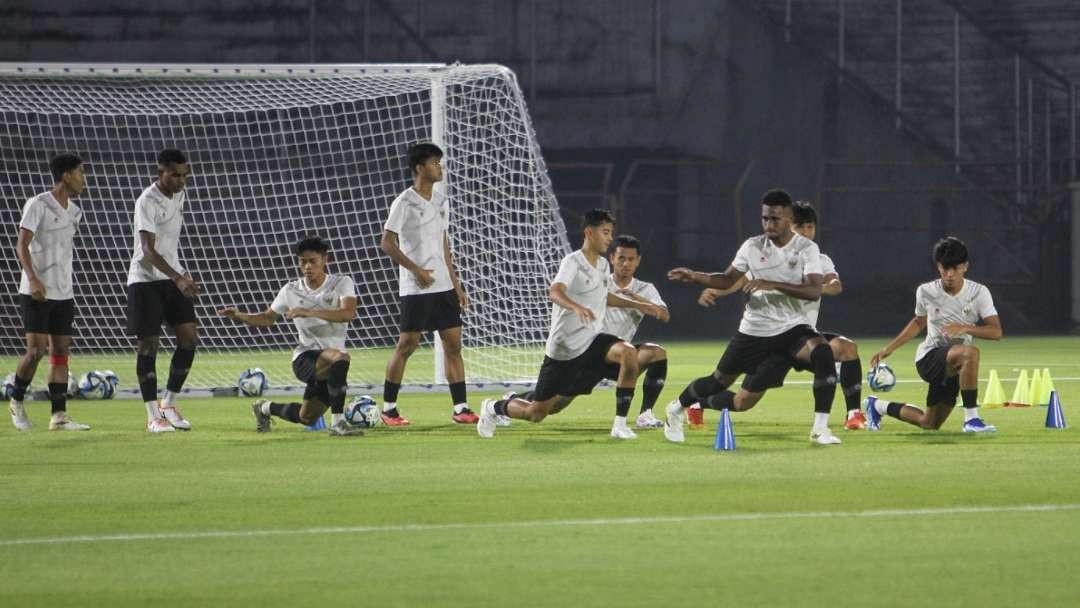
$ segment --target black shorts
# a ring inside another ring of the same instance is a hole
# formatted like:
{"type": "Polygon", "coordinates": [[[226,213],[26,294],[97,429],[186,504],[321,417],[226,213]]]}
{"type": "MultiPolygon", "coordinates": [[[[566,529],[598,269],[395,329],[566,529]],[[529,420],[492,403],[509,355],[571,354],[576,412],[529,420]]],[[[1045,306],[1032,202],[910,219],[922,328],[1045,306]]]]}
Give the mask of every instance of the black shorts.
{"type": "Polygon", "coordinates": [[[947,377],[947,356],[951,346],[942,346],[933,349],[916,362],[916,368],[921,378],[928,383],[926,402],[927,406],[943,405],[955,406],[960,389],[958,375],[947,377]]]}
{"type": "Polygon", "coordinates": [[[417,332],[436,331],[458,327],[462,326],[460,306],[456,291],[452,289],[442,292],[404,296],[401,298],[400,331],[405,332],[417,332]]]}
{"type": "Polygon", "coordinates": [[[19,299],[25,333],[47,334],[58,336],[72,336],[75,313],[74,299],[36,301],[30,295],[20,294],[19,299]]]}
{"type": "Polygon", "coordinates": [[[138,337],[159,336],[163,322],[173,327],[184,324],[196,322],[196,318],[193,300],[185,297],[171,280],[132,283],[127,288],[127,333],[138,337]]]}
{"type": "Polygon", "coordinates": [[[317,361],[322,351],[306,351],[294,358],[292,364],[295,377],[305,383],[304,400],[317,400],[328,406],[330,402],[327,383],[316,381],[316,369],[317,361]]]}
{"type": "Polygon", "coordinates": [[[613,345],[621,341],[617,336],[601,333],[595,337],[585,352],[571,360],[561,361],[545,356],[532,397],[534,401],[543,401],[557,395],[572,397],[591,393],[596,384],[605,378],[608,371],[608,365],[606,361],[606,354],[613,345]]]}
{"type": "Polygon", "coordinates": [[[739,332],[729,344],[717,365],[717,370],[724,375],[733,375],[746,374],[742,384],[743,389],[753,392],[763,392],[768,389],[781,387],[787,374],[796,365],[795,356],[807,341],[816,336],[820,336],[814,328],[804,323],[775,336],[761,337],[751,336],[739,332]]]}

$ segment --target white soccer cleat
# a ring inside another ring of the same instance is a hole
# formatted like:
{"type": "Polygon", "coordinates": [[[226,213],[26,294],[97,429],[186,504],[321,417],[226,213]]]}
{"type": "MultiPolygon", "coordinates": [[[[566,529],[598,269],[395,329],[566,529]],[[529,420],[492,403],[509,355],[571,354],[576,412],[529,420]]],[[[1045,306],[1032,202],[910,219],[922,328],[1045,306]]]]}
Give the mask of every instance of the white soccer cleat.
{"type": "Polygon", "coordinates": [[[497,425],[497,416],[494,410],[495,399],[487,399],[482,402],[481,410],[476,426],[478,434],[481,438],[493,438],[497,425]]]}
{"type": "Polygon", "coordinates": [[[652,410],[650,409],[640,413],[636,420],[636,427],[640,429],[655,428],[660,428],[664,426],[664,422],[656,418],[652,410]]]}
{"type": "Polygon", "coordinates": [[[32,424],[26,414],[23,402],[12,400],[9,403],[9,410],[12,422],[15,428],[20,431],[28,431],[32,430],[32,424]]]}
{"type": "Polygon", "coordinates": [[[508,416],[500,415],[496,415],[496,425],[499,427],[510,427],[512,423],[512,419],[508,416]]]}
{"type": "Polygon", "coordinates": [[[831,429],[826,428],[819,430],[811,430],[810,439],[813,443],[820,445],[834,445],[842,443],[840,439],[831,433],[831,429]]]}
{"type": "Polygon", "coordinates": [[[637,439],[637,434],[627,426],[624,424],[614,424],[610,434],[612,438],[623,440],[630,440],[637,439]]]}
{"type": "Polygon", "coordinates": [[[61,412],[57,414],[53,414],[50,420],[49,427],[49,431],[88,431],[91,427],[85,424],[79,423],[71,419],[69,415],[65,412],[61,412]]]}
{"type": "Polygon", "coordinates": [[[667,420],[664,429],[664,435],[667,440],[672,442],[681,443],[685,441],[684,428],[686,417],[685,410],[677,399],[668,404],[666,408],[667,420]]]}
{"type": "Polygon", "coordinates": [[[352,426],[343,418],[330,426],[327,430],[330,436],[362,436],[364,433],[360,428],[352,426]]]}
{"type": "Polygon", "coordinates": [[[186,420],[175,406],[164,406],[159,403],[159,409],[161,413],[170,424],[177,430],[186,431],[191,430],[192,426],[190,422],[186,420]]]}
{"type": "Polygon", "coordinates": [[[151,433],[156,433],[175,432],[176,430],[165,418],[155,418],[147,422],[147,431],[151,433]]]}

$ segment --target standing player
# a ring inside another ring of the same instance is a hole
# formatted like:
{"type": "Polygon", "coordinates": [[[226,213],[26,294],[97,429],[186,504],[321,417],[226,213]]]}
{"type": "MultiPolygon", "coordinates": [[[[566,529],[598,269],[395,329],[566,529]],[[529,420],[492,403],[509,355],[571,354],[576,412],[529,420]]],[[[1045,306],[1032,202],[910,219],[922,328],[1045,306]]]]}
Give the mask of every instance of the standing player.
{"type": "Polygon", "coordinates": [[[667,409],[666,439],[675,442],[684,442],[685,409],[694,403],[717,410],[745,411],[753,407],[768,389],[781,386],[788,371],[796,364],[813,370],[814,421],[810,435],[811,441],[824,445],[841,443],[826,426],[836,388],[836,374],[833,354],[825,339],[805,321],[804,302],[820,298],[822,287],[820,253],[815,243],[792,231],[792,200],[786,191],[777,189],[766,192],[762,200],[762,223],[764,234],[745,240],[726,272],[709,274],[678,267],[668,274],[670,280],[695,283],[718,289],[730,288],[747,273],[752,277],[743,289],[749,296],[738,332],[725,351],[713,373],[693,381],[667,409]],[[727,389],[742,373],[746,375],[738,394],[727,389]]]}
{"type": "Polygon", "coordinates": [[[270,432],[272,415],[295,424],[311,425],[321,418],[328,407],[332,410],[332,423],[328,431],[331,436],[363,435],[362,431],[349,425],[343,416],[350,357],[344,345],[348,324],[356,316],[357,304],[354,283],[350,277],[326,274],[326,265],[329,243],[318,236],[308,236],[299,241],[295,247],[301,278],[284,285],[271,305],[261,313],[251,314],[239,312],[234,306],[218,311],[221,316],[257,327],[271,326],[282,316],[293,321],[298,333],[298,345],[294,350],[292,362],[295,377],[306,384],[302,403],[275,403],[268,400],[259,400],[251,404],[258,432],[270,432]]]}
{"type": "Polygon", "coordinates": [[[72,340],[75,309],[72,277],[73,242],[83,215],[82,210],[71,199],[81,194],[85,186],[84,168],[80,157],[70,154],[59,154],[50,160],[49,167],[54,180],[53,188],[28,200],[24,207],[15,251],[22,268],[19,297],[27,346],[26,352],[17,365],[9,408],[13,424],[20,432],[33,429],[24,407],[25,394],[46,351],[50,353],[50,370],[48,376],[48,391],[51,402],[50,430],[89,430],[90,426],[73,421],[66,411],[66,399],[69,353],[72,340]]]}
{"type": "Polygon", "coordinates": [[[980,350],[972,344],[974,337],[999,341],[1003,335],[1002,327],[989,290],[983,285],[964,278],[969,267],[967,246],[957,237],[945,237],[935,244],[932,255],[941,279],[921,284],[916,291],[915,316],[890,343],[872,357],[870,363],[871,369],[925,329],[926,337],[917,350],[915,359],[918,373],[928,385],[925,411],[909,404],[890,402],[870,395],[865,401],[870,430],[879,430],[883,416],[887,415],[924,429],[938,430],[950,415],[959,394],[964,408],[963,432],[996,432],[996,427],[987,424],[978,416],[977,391],[980,350]]]}
{"type": "MultiPolygon", "coordinates": [[[[861,409],[862,369],[856,343],[852,340],[837,333],[821,332],[830,345],[835,359],[839,364],[839,377],[841,390],[844,396],[847,412],[844,428],[848,430],[859,430],[867,428],[867,421],[861,409]]],[[[817,214],[812,204],[806,201],[796,201],[793,206],[794,231],[813,242],[816,236],[817,214]]],[[[833,262],[829,256],[821,252],[820,257],[823,277],[822,296],[835,296],[843,293],[843,286],[833,262]]],[[[717,297],[729,294],[742,288],[748,279],[744,276],[731,288],[726,290],[704,289],[699,298],[699,303],[704,306],[711,306],[717,297]]],[[[805,302],[804,309],[807,321],[811,326],[816,328],[820,310],[821,298],[805,302]]]]}
{"type": "Polygon", "coordinates": [[[453,402],[452,421],[461,424],[474,424],[478,416],[468,408],[462,353],[461,314],[468,306],[468,298],[460,282],[454,266],[447,232],[449,223],[449,201],[432,187],[443,179],[442,150],[431,143],[420,143],[409,149],[408,160],[414,183],[393,201],[382,235],[381,248],[400,267],[399,282],[401,310],[399,339],[387,365],[384,385],[382,421],[389,426],[402,426],[410,424],[398,411],[396,404],[407,361],[418,348],[423,332],[438,331],[445,355],[445,372],[453,402]]]}
{"type": "Polygon", "coordinates": [[[178,149],[164,149],[157,156],[158,179],[143,191],[136,201],[134,215],[134,246],[127,284],[127,332],[137,337],[136,373],[147,414],[147,431],[155,433],[191,429],[191,425],[176,408],[175,397],[181,390],[192,365],[198,341],[194,300],[202,289],[181,266],[178,253],[186,195],[184,190],[191,173],[186,156],[178,149]],[[164,398],[159,402],[157,396],[156,358],[159,347],[159,338],[163,321],[175,331],[176,349],[172,358],[164,398]]]}
{"type": "Polygon", "coordinates": [[[498,415],[540,423],[546,416],[560,412],[579,395],[590,394],[595,385],[609,373],[610,365],[619,366],[616,389],[616,414],[611,433],[616,439],[634,439],[637,435],[626,425],[639,371],[637,350],[630,344],[611,334],[602,333],[603,320],[608,306],[631,308],[658,319],[665,313],[655,304],[626,298],[609,290],[612,279],[609,266],[603,256],[612,241],[614,218],[607,210],[595,209],[586,213],[584,219],[584,238],[582,247],[564,258],[549,290],[549,296],[553,303],[550,332],[536,386],[528,400],[516,397],[484,401],[477,427],[479,436],[489,438],[494,435],[498,415]]]}

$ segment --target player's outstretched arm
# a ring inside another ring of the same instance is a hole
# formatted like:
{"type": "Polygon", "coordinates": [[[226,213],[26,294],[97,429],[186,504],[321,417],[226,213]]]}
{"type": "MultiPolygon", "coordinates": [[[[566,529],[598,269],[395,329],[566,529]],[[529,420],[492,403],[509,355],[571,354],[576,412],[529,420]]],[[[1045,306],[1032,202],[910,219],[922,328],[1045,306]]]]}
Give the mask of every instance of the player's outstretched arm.
{"type": "Polygon", "coordinates": [[[707,288],[702,291],[698,299],[698,304],[704,307],[709,307],[715,304],[716,300],[741,291],[748,281],[746,277],[742,276],[730,287],[725,289],[707,288]]]}
{"type": "Polygon", "coordinates": [[[882,360],[888,357],[900,347],[918,335],[926,328],[927,322],[927,316],[916,316],[906,325],[896,337],[881,350],[874,354],[871,358],[870,363],[870,367],[874,367],[882,360]]]}
{"type": "Polygon", "coordinates": [[[398,234],[389,230],[384,230],[380,244],[381,249],[397,264],[413,274],[421,288],[425,288],[434,283],[433,269],[427,269],[421,268],[400,249],[399,243],[398,234]]]}
{"type": "Polygon", "coordinates": [[[33,232],[25,228],[20,228],[16,245],[16,253],[23,270],[27,274],[32,299],[39,301],[46,301],[46,289],[34,271],[30,254],[29,245],[34,236],[33,232]]]}
{"type": "Polygon", "coordinates": [[[574,302],[566,293],[566,285],[562,283],[556,282],[551,285],[549,292],[549,297],[551,301],[560,306],[575,313],[583,323],[587,323],[595,320],[595,316],[591,309],[580,305],[574,302]]]}
{"type": "Polygon", "coordinates": [[[608,293],[606,302],[607,306],[622,308],[632,308],[638,310],[644,314],[658,319],[665,320],[661,318],[666,315],[667,309],[646,300],[641,300],[613,293],[608,293]]]}
{"type": "Polygon", "coordinates": [[[711,288],[722,289],[728,289],[743,276],[745,273],[739,271],[730,265],[723,273],[706,273],[692,270],[687,268],[681,267],[673,269],[668,272],[668,279],[672,281],[690,283],[701,285],[711,288]]]}
{"type": "Polygon", "coordinates": [[[341,308],[330,310],[313,310],[301,308],[293,308],[287,311],[285,315],[286,319],[291,320],[298,318],[315,318],[336,323],[346,323],[351,321],[356,317],[357,303],[356,297],[344,297],[341,301],[341,308]]]}
{"type": "Polygon", "coordinates": [[[251,314],[241,312],[235,307],[227,307],[218,311],[218,314],[231,320],[247,324],[252,326],[263,327],[272,325],[278,320],[279,315],[271,309],[267,309],[260,313],[251,314]]]}

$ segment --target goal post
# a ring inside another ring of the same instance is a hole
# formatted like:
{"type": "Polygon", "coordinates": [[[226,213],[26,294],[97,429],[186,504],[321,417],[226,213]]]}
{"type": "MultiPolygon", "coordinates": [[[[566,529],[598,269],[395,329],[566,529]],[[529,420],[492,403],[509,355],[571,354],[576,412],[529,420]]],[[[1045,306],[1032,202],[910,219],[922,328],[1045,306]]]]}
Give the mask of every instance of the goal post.
{"type": "MultiPolygon", "coordinates": [[[[296,330],[284,319],[268,329],[236,324],[217,315],[216,310],[231,304],[250,312],[265,310],[283,284],[298,277],[292,246],[303,234],[316,233],[331,241],[329,272],[350,275],[357,284],[359,309],[346,338],[352,358],[350,385],[378,387],[398,333],[397,267],[378,248],[390,202],[412,182],[404,153],[411,144],[430,140],[444,149],[444,191],[450,199],[450,235],[456,266],[472,302],[462,329],[468,383],[527,383],[535,379],[549,322],[548,281],[570,246],[525,102],[513,71],[498,65],[237,65],[0,64],[0,196],[4,198],[2,243],[9,296],[0,305],[2,361],[12,361],[25,349],[16,291],[20,268],[13,250],[23,202],[52,186],[47,167],[51,155],[68,150],[84,158],[88,188],[76,201],[86,214],[76,240],[75,275],[77,315],[72,358],[73,374],[109,366],[119,373],[123,387],[134,388],[134,338],[125,335],[127,270],[133,243],[132,215],[135,198],[156,178],[155,157],[160,148],[177,147],[187,152],[192,169],[180,253],[181,261],[206,290],[196,303],[201,343],[187,386],[193,388],[232,387],[243,368],[262,367],[275,387],[296,387],[290,363],[296,330]]],[[[403,384],[421,387],[444,381],[430,335],[410,361],[403,384]]],[[[168,366],[173,341],[164,336],[158,373],[168,366]]]]}

